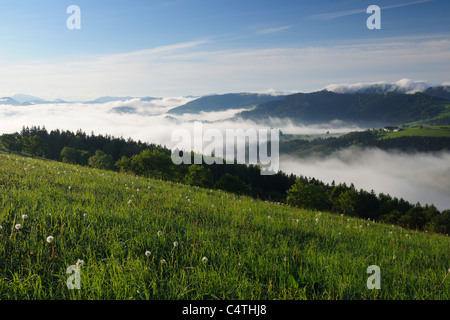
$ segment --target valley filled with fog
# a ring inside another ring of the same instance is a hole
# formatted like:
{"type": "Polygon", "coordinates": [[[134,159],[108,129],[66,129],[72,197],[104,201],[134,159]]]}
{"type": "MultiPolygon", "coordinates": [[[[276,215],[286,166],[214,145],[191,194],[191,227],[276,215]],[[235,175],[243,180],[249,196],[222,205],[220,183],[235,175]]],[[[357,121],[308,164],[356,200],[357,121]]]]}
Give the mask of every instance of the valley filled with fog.
{"type": "MultiPolygon", "coordinates": [[[[170,140],[173,131],[182,128],[192,131],[194,121],[202,121],[204,130],[210,129],[243,129],[274,128],[279,129],[285,134],[302,134],[306,135],[330,133],[344,133],[352,131],[361,131],[367,128],[335,121],[326,124],[308,125],[299,125],[283,119],[267,119],[264,124],[241,120],[233,118],[241,109],[180,115],[167,114],[169,110],[193,100],[191,96],[146,100],[136,99],[98,103],[56,103],[13,106],[9,105],[0,105],[0,134],[7,133],[20,132],[23,126],[44,126],[49,131],[57,129],[75,132],[80,129],[88,134],[92,133],[133,139],[161,145],[171,148],[177,143],[170,140]]],[[[450,153],[424,153],[410,154],[383,151],[378,149],[359,149],[353,148],[340,151],[325,157],[294,158],[282,155],[280,159],[280,171],[316,178],[326,183],[353,183],[356,188],[388,194],[394,197],[403,198],[412,203],[433,204],[440,210],[450,209],[450,153]]]]}

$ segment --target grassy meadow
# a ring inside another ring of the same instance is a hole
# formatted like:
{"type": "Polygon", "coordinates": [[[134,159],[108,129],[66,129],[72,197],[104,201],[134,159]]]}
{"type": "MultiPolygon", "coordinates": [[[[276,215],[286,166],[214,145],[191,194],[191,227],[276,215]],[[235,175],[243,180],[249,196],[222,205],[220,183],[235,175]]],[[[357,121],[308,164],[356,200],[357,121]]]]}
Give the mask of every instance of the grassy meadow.
{"type": "Polygon", "coordinates": [[[184,300],[209,299],[421,299],[445,300],[450,298],[450,240],[448,236],[423,233],[361,219],[321,212],[303,210],[282,204],[261,201],[216,190],[204,189],[117,173],[0,153],[0,300],[27,299],[118,299],[184,300]],[[80,260],[84,262],[80,267],[80,289],[69,290],[67,268],[80,260]],[[370,275],[366,271],[370,265],[379,265],[381,273],[381,289],[368,290],[366,283],[370,275]]]}
{"type": "Polygon", "coordinates": [[[435,137],[450,137],[450,126],[416,126],[418,127],[405,128],[400,131],[396,132],[384,132],[380,134],[380,138],[395,138],[407,136],[435,137]]]}

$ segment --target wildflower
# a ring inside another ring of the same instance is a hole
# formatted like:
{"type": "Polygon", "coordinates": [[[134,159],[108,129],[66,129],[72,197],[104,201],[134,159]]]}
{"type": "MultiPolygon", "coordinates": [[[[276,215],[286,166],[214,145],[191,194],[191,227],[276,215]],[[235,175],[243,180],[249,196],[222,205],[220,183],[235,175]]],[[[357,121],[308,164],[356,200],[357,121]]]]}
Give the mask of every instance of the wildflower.
{"type": "Polygon", "coordinates": [[[319,218],[316,218],[315,221],[318,222],[319,220],[319,218]]]}
{"type": "Polygon", "coordinates": [[[54,237],[52,236],[48,236],[46,240],[48,243],[52,243],[54,241],[54,237]]]}
{"type": "Polygon", "coordinates": [[[84,265],[84,261],[79,259],[78,259],[76,263],[76,267],[77,265],[79,267],[84,265]]]}
{"type": "Polygon", "coordinates": [[[23,220],[27,219],[29,217],[25,214],[23,214],[22,217],[23,220]]]}
{"type": "Polygon", "coordinates": [[[0,224],[0,232],[3,228],[0,224]]]}
{"type": "Polygon", "coordinates": [[[69,186],[68,189],[71,190],[71,188],[73,187],[69,186]]]}
{"type": "Polygon", "coordinates": [[[22,229],[22,225],[20,224],[16,224],[15,227],[16,230],[18,230],[22,229]]]}
{"type": "Polygon", "coordinates": [[[132,201],[133,200],[129,200],[127,204],[130,205],[131,205],[132,201]]]}
{"type": "Polygon", "coordinates": [[[87,215],[87,213],[85,213],[84,212],[83,217],[86,217],[87,215]]]}
{"type": "Polygon", "coordinates": [[[393,256],[393,260],[395,260],[397,258],[394,254],[393,256]]]}
{"type": "Polygon", "coordinates": [[[148,258],[151,254],[151,252],[150,251],[146,251],[145,254],[148,258]]]}
{"type": "Polygon", "coordinates": [[[175,248],[176,247],[178,246],[178,242],[175,241],[173,244],[175,248]]]}
{"type": "Polygon", "coordinates": [[[207,257],[203,257],[202,260],[203,263],[207,263],[208,262],[208,258],[207,257]]]}
{"type": "Polygon", "coordinates": [[[162,234],[162,231],[158,231],[157,234],[159,236],[163,235],[162,234]]]}
{"type": "Polygon", "coordinates": [[[267,218],[270,219],[271,219],[271,216],[269,214],[267,218]]]}
{"type": "Polygon", "coordinates": [[[161,265],[162,264],[165,264],[167,262],[165,261],[167,260],[164,259],[160,260],[161,265]]]}

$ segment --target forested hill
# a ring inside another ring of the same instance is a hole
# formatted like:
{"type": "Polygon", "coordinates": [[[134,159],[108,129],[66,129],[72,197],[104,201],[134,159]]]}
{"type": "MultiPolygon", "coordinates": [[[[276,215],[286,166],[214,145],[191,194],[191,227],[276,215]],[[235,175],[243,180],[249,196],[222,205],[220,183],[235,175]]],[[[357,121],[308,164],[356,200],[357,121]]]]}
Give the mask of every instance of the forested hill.
{"type": "Polygon", "coordinates": [[[385,133],[382,129],[374,130],[368,130],[360,132],[351,132],[339,137],[318,138],[313,140],[297,139],[287,139],[280,142],[280,153],[287,154],[303,157],[313,155],[327,155],[339,150],[351,147],[371,147],[386,150],[396,150],[406,152],[425,152],[450,151],[450,126],[431,126],[429,127],[406,128],[398,132],[385,133]]]}
{"type": "Polygon", "coordinates": [[[450,101],[445,99],[431,96],[420,93],[412,94],[389,93],[383,94],[341,94],[324,90],[319,92],[307,93],[300,93],[287,96],[282,100],[266,102],[251,110],[241,112],[236,116],[246,119],[267,119],[268,117],[285,118],[306,123],[328,122],[338,119],[343,121],[377,123],[385,125],[407,123],[422,120],[428,120],[437,118],[448,110],[450,101]]]}
{"type": "Polygon", "coordinates": [[[285,96],[276,96],[267,94],[245,93],[230,93],[228,94],[207,96],[191,101],[184,105],[171,109],[168,113],[175,114],[194,113],[218,111],[222,111],[230,109],[240,109],[258,105],[269,101],[280,100],[285,96]]]}

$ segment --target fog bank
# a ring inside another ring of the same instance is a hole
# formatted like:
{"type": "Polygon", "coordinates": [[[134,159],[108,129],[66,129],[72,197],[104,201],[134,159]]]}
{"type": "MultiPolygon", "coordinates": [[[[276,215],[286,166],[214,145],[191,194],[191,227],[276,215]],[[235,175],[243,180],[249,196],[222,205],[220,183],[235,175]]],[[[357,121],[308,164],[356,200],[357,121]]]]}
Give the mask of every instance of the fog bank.
{"type": "Polygon", "coordinates": [[[280,160],[280,170],[285,172],[308,177],[313,177],[326,183],[330,183],[334,180],[336,184],[341,183],[354,184],[356,188],[368,191],[374,190],[377,194],[381,193],[388,194],[394,197],[402,198],[413,204],[419,202],[423,205],[427,204],[433,204],[440,210],[450,209],[450,152],[408,154],[397,152],[388,152],[378,149],[362,149],[352,148],[337,152],[324,158],[313,157],[302,159],[282,156],[280,160]]]}
{"type": "MultiPolygon", "coordinates": [[[[178,129],[193,130],[193,121],[203,120],[203,132],[209,129],[217,129],[223,132],[227,129],[244,129],[272,128],[279,129],[285,134],[306,134],[343,133],[351,131],[360,131],[365,129],[335,121],[329,123],[312,125],[299,125],[285,119],[268,119],[266,124],[256,123],[250,120],[231,119],[242,110],[233,110],[176,116],[167,114],[168,110],[186,103],[193,98],[175,97],[146,101],[136,99],[93,104],[83,103],[67,103],[20,106],[0,105],[0,134],[6,133],[19,132],[23,126],[44,126],[49,131],[57,129],[75,132],[80,129],[87,133],[109,135],[162,145],[172,149],[178,142],[172,142],[172,133],[178,129]]],[[[441,210],[450,208],[450,153],[409,155],[404,153],[388,152],[375,149],[365,150],[348,149],[320,159],[316,158],[300,159],[281,156],[280,169],[287,173],[314,177],[325,182],[353,183],[357,189],[373,190],[377,193],[387,193],[393,196],[401,197],[412,203],[433,203],[441,210]]]]}

